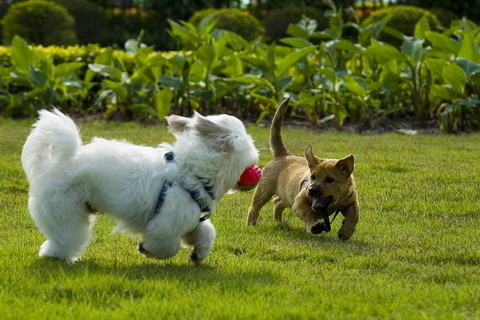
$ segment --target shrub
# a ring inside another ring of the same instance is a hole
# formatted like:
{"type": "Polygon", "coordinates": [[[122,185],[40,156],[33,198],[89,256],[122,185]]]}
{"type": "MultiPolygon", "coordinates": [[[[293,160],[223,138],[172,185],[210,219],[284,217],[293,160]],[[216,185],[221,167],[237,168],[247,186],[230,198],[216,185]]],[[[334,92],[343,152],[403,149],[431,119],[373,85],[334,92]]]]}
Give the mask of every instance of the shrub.
{"type": "Polygon", "coordinates": [[[245,11],[238,9],[233,9],[226,8],[222,9],[208,9],[197,11],[189,20],[192,24],[197,25],[200,21],[209,16],[213,15],[213,16],[217,23],[217,28],[228,30],[236,33],[248,40],[251,41],[263,35],[265,31],[257,18],[245,11]]]}
{"type": "Polygon", "coordinates": [[[323,11],[312,7],[286,7],[281,9],[273,10],[262,22],[265,28],[268,39],[274,41],[287,36],[286,32],[289,25],[298,23],[302,18],[302,16],[306,16],[317,21],[319,29],[324,30],[327,26],[329,21],[325,17],[323,11]]]}
{"type": "Polygon", "coordinates": [[[70,44],[76,42],[76,36],[74,28],[75,24],[74,18],[68,13],[66,9],[57,4],[48,1],[38,0],[33,0],[12,4],[9,9],[3,20],[3,42],[9,44],[15,35],[19,35],[31,43],[48,45],[57,44],[70,44]]]}
{"type": "Polygon", "coordinates": [[[429,11],[434,14],[438,19],[442,25],[442,26],[446,27],[450,27],[452,21],[460,19],[458,15],[451,11],[443,8],[435,7],[437,8],[433,8],[429,11]]]}
{"type": "Polygon", "coordinates": [[[75,28],[76,34],[80,43],[104,43],[107,30],[108,23],[106,14],[100,6],[87,0],[51,0],[67,9],[70,14],[75,18],[75,28]]]}
{"type": "MultiPolygon", "coordinates": [[[[415,25],[423,16],[426,16],[431,27],[436,27],[440,25],[440,22],[434,14],[427,10],[413,6],[404,6],[401,5],[397,6],[393,6],[375,11],[362,22],[362,26],[366,26],[381,20],[391,13],[393,13],[387,26],[392,28],[408,36],[413,36],[415,25]]],[[[380,40],[396,45],[400,45],[401,41],[394,37],[385,33],[381,33],[380,40]]]]}

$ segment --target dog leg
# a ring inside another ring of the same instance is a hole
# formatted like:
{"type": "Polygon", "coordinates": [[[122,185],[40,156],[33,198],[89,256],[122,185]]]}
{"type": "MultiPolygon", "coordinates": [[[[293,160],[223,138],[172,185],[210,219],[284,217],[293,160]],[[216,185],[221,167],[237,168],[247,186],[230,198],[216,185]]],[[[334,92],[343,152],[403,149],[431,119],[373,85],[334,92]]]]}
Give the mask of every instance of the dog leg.
{"type": "Polygon", "coordinates": [[[199,224],[194,230],[186,234],[182,238],[182,240],[185,245],[189,247],[193,247],[193,251],[191,255],[191,260],[196,263],[198,263],[205,259],[213,246],[216,235],[216,232],[214,227],[210,220],[207,219],[199,224]]]}
{"type": "Polygon", "coordinates": [[[324,223],[322,218],[319,222],[318,217],[312,209],[310,205],[303,200],[303,195],[300,193],[296,198],[292,207],[293,212],[303,221],[306,228],[308,232],[310,232],[314,234],[318,234],[324,231],[324,223]]]}
{"type": "Polygon", "coordinates": [[[342,240],[347,240],[351,237],[355,230],[357,224],[359,220],[359,206],[357,201],[355,201],[355,203],[344,210],[341,211],[345,218],[342,223],[342,227],[340,229],[338,233],[338,237],[342,240]]]}
{"type": "Polygon", "coordinates": [[[282,222],[283,218],[283,211],[288,207],[279,197],[275,196],[273,200],[274,200],[275,207],[274,210],[274,219],[278,222],[282,222]]]}
{"type": "Polygon", "coordinates": [[[40,247],[39,256],[44,257],[52,257],[65,259],[68,263],[72,263],[76,261],[80,255],[86,248],[91,237],[91,230],[95,217],[88,215],[83,204],[74,204],[71,196],[63,194],[50,194],[47,201],[44,197],[31,197],[29,200],[29,207],[32,217],[41,231],[48,239],[40,247]]]}
{"type": "Polygon", "coordinates": [[[168,224],[167,226],[159,224],[163,227],[158,227],[158,224],[151,226],[151,222],[147,227],[147,229],[143,241],[139,246],[139,252],[150,258],[161,259],[167,259],[174,256],[180,248],[181,244],[180,236],[174,235],[168,228],[168,224]]]}
{"type": "Polygon", "coordinates": [[[271,186],[271,183],[264,182],[263,183],[261,179],[259,184],[256,188],[248,214],[248,218],[247,223],[250,225],[256,225],[256,224],[261,208],[271,199],[274,194],[274,190],[271,186]]]}

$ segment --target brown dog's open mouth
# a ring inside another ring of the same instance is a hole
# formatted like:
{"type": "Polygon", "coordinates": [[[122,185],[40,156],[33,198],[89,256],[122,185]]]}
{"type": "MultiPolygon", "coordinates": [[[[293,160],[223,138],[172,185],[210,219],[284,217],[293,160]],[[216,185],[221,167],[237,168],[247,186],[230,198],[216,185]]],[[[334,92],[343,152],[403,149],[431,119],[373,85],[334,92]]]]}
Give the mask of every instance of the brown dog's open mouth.
{"type": "Polygon", "coordinates": [[[331,196],[326,196],[328,197],[314,198],[313,200],[311,208],[316,212],[321,213],[323,214],[327,209],[333,200],[333,197],[331,196]]]}

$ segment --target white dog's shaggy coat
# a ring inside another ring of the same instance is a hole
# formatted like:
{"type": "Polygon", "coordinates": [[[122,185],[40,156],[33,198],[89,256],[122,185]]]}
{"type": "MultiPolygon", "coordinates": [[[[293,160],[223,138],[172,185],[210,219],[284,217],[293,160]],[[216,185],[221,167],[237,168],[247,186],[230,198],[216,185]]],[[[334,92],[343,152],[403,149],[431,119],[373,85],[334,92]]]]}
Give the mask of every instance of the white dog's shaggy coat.
{"type": "Polygon", "coordinates": [[[135,145],[129,143],[96,138],[89,144],[83,145],[76,126],[72,120],[58,110],[50,111],[42,110],[33,130],[28,137],[22,151],[22,164],[30,185],[29,196],[29,210],[38,227],[47,237],[40,249],[39,256],[64,258],[69,262],[75,261],[88,245],[95,216],[90,211],[94,210],[115,217],[119,222],[119,229],[143,234],[143,242],[140,247],[147,256],[162,259],[172,257],[179,250],[181,243],[193,248],[192,259],[197,262],[203,260],[209,252],[214,242],[215,230],[209,219],[199,223],[201,212],[198,204],[180,183],[175,183],[179,179],[201,182],[198,192],[205,194],[203,182],[207,183],[213,197],[208,197],[210,209],[230,189],[235,187],[243,171],[258,160],[258,152],[240,120],[228,115],[203,116],[197,113],[191,118],[172,116],[167,117],[170,132],[177,138],[173,145],[162,144],[155,148],[135,145]],[[160,190],[167,180],[174,183],[167,191],[159,212],[155,212],[160,190]],[[173,152],[175,161],[165,161],[164,154],[173,152]]]}

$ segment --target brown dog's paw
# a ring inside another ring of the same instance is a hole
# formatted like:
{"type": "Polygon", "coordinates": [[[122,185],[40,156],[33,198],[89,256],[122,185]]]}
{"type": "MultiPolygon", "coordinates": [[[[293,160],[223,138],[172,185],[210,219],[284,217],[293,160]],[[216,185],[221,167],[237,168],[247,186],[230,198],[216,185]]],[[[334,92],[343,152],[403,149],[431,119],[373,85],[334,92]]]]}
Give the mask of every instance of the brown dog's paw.
{"type": "Polygon", "coordinates": [[[323,232],[327,232],[329,231],[326,224],[325,223],[321,221],[322,222],[317,222],[316,224],[311,227],[310,232],[313,234],[321,234],[323,232]]]}
{"type": "Polygon", "coordinates": [[[348,240],[352,235],[354,233],[346,230],[344,230],[340,229],[338,233],[338,237],[340,240],[344,241],[348,240]]]}

